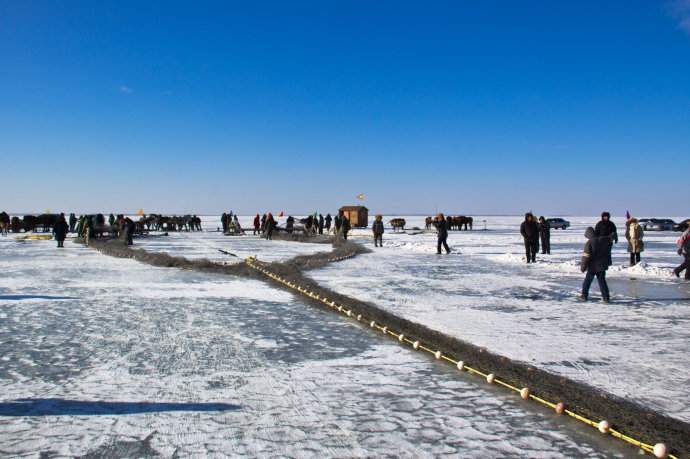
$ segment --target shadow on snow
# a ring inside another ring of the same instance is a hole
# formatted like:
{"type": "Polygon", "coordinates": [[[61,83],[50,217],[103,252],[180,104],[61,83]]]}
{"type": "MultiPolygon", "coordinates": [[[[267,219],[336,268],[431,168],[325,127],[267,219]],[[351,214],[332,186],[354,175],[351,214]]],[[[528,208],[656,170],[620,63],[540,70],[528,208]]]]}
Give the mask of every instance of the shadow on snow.
{"type": "Polygon", "coordinates": [[[101,401],[68,400],[57,398],[39,399],[26,399],[12,400],[0,403],[0,416],[63,416],[67,415],[82,416],[107,415],[119,415],[164,412],[181,411],[200,412],[223,411],[235,411],[241,409],[240,405],[221,403],[181,403],[127,402],[117,401],[111,402],[101,401]]]}

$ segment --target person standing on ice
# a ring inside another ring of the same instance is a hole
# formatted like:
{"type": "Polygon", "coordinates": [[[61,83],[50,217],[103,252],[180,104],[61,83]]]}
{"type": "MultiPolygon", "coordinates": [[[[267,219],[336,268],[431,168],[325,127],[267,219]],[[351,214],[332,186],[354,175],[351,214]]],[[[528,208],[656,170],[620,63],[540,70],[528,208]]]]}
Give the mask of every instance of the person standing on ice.
{"type": "Polygon", "coordinates": [[[644,241],[643,243],[644,231],[636,218],[630,218],[626,224],[626,231],[625,236],[628,242],[628,251],[630,254],[630,265],[631,267],[640,262],[641,257],[641,253],[644,249],[644,241]]]}
{"type": "Polygon", "coordinates": [[[274,229],[276,225],[276,221],[274,219],[272,215],[272,213],[268,213],[267,217],[265,221],[265,236],[267,240],[272,240],[272,234],[274,229]]]}
{"type": "Polygon", "coordinates": [[[267,214],[264,213],[261,218],[260,221],[260,233],[263,234],[265,233],[266,226],[267,214]]]}
{"type": "Polygon", "coordinates": [[[239,222],[237,215],[234,215],[233,218],[233,222],[236,234],[245,234],[245,233],[239,222]]]}
{"type": "Polygon", "coordinates": [[[340,231],[342,220],[342,218],[339,213],[335,216],[334,223],[334,234],[336,234],[337,235],[340,231]]]}
{"type": "Polygon", "coordinates": [[[322,214],[319,214],[318,217],[318,234],[321,235],[323,234],[325,223],[324,218],[322,214]]]}
{"type": "Polygon", "coordinates": [[[606,236],[602,237],[596,236],[594,228],[588,227],[585,232],[586,241],[581,261],[581,271],[586,274],[582,287],[582,291],[579,299],[587,302],[592,281],[596,277],[599,285],[602,297],[602,302],[608,304],[610,301],[610,294],[605,275],[606,271],[610,265],[610,261],[609,248],[611,244],[611,236],[606,236]]]}
{"type": "Polygon", "coordinates": [[[345,217],[344,214],[340,216],[341,222],[341,229],[342,235],[344,240],[347,240],[348,236],[348,232],[349,232],[351,228],[351,224],[349,218],[345,217]]]}
{"type": "Polygon", "coordinates": [[[384,233],[384,225],[382,219],[382,215],[378,214],[380,215],[376,215],[375,220],[372,226],[372,229],[374,237],[375,247],[382,247],[382,237],[384,233]]]}
{"type": "Polygon", "coordinates": [[[601,213],[601,219],[596,225],[594,229],[595,235],[601,237],[610,237],[609,255],[609,265],[612,265],[612,258],[611,254],[613,243],[618,243],[618,237],[616,225],[611,221],[610,213],[606,211],[601,213]]]}
{"type": "Polygon", "coordinates": [[[539,228],[537,223],[533,214],[529,212],[525,214],[525,219],[521,225],[520,232],[524,240],[526,256],[526,263],[536,263],[536,254],[539,249],[539,228]]]}
{"type": "Polygon", "coordinates": [[[325,226],[326,233],[329,233],[330,231],[332,218],[329,212],[325,218],[325,226]]]}
{"type": "Polygon", "coordinates": [[[55,224],[53,228],[53,232],[58,248],[64,248],[64,241],[68,232],[69,228],[64,216],[64,214],[61,214],[58,220],[55,224]]]}
{"type": "Polygon", "coordinates": [[[690,228],[688,228],[682,235],[677,242],[678,250],[678,254],[684,257],[684,262],[673,270],[675,277],[680,277],[680,273],[685,269],[685,273],[684,280],[690,280],[690,228]]]}
{"type": "Polygon", "coordinates": [[[69,220],[69,231],[70,233],[74,233],[75,231],[75,226],[77,222],[77,219],[75,214],[74,213],[70,213],[69,220]]]}
{"type": "Polygon", "coordinates": [[[436,218],[434,225],[437,230],[437,254],[441,254],[443,252],[441,251],[442,245],[448,255],[451,251],[447,243],[448,233],[448,224],[446,219],[442,213],[439,213],[436,218]]]}
{"type": "Polygon", "coordinates": [[[136,226],[133,220],[128,217],[126,217],[122,226],[121,230],[124,240],[125,245],[130,246],[128,245],[133,245],[133,238],[136,226]]]}
{"type": "Polygon", "coordinates": [[[260,217],[259,213],[257,213],[253,221],[253,234],[256,235],[260,230],[260,217]]]}
{"type": "Polygon", "coordinates": [[[541,243],[541,254],[550,254],[550,224],[545,220],[544,216],[539,216],[539,232],[541,243]]]}
{"type": "Polygon", "coordinates": [[[227,224],[227,214],[224,212],[221,216],[221,221],[223,233],[226,233],[228,225],[227,224]]]}

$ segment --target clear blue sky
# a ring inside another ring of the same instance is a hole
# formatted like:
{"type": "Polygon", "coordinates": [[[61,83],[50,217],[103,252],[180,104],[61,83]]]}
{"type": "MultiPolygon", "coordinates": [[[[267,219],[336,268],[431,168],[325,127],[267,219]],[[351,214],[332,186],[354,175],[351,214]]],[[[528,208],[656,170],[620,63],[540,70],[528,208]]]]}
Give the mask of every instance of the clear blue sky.
{"type": "Polygon", "coordinates": [[[244,213],[266,210],[291,212],[330,211],[364,193],[370,210],[387,213],[429,213],[437,209],[456,213],[520,213],[529,209],[548,214],[592,214],[607,209],[620,216],[627,208],[637,215],[690,215],[688,200],[690,137],[690,0],[413,2],[393,1],[164,2],[88,1],[47,2],[0,0],[0,144],[2,180],[0,207],[10,211],[77,210],[217,213],[227,208],[244,213]]]}

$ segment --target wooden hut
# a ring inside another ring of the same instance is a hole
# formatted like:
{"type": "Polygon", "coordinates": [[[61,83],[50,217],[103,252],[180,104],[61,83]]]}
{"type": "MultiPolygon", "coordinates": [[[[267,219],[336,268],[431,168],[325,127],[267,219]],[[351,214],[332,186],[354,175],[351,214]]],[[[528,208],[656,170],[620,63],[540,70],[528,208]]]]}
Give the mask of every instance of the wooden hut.
{"type": "Polygon", "coordinates": [[[355,228],[366,228],[368,225],[368,209],[363,206],[344,206],[339,209],[342,214],[349,220],[352,227],[355,228]]]}

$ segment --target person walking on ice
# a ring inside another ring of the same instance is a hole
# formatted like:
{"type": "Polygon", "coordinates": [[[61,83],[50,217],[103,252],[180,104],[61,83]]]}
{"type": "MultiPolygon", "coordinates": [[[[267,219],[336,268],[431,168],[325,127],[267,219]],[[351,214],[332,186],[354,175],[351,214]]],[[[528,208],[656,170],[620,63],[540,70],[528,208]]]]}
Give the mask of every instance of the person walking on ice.
{"type": "Polygon", "coordinates": [[[384,231],[384,225],[382,219],[382,215],[376,215],[376,217],[372,227],[374,238],[375,247],[382,247],[382,238],[384,231]]]}
{"type": "Polygon", "coordinates": [[[588,227],[585,232],[586,241],[581,261],[581,271],[586,274],[582,287],[582,291],[579,299],[582,301],[587,301],[589,297],[589,291],[594,277],[596,277],[599,285],[602,297],[602,302],[606,304],[610,303],[610,294],[605,275],[610,263],[609,249],[611,244],[611,236],[606,236],[602,237],[596,236],[595,231],[592,227],[588,227]]]}
{"type": "Polygon", "coordinates": [[[677,242],[678,250],[678,254],[684,257],[684,261],[682,264],[675,268],[673,272],[676,277],[680,277],[681,272],[685,271],[684,280],[690,280],[690,227],[682,235],[677,242]]]}
{"type": "Polygon", "coordinates": [[[442,245],[448,255],[451,251],[447,243],[448,233],[448,226],[447,221],[443,214],[439,213],[436,218],[434,224],[437,230],[437,254],[441,254],[443,252],[441,251],[442,245]]]}

